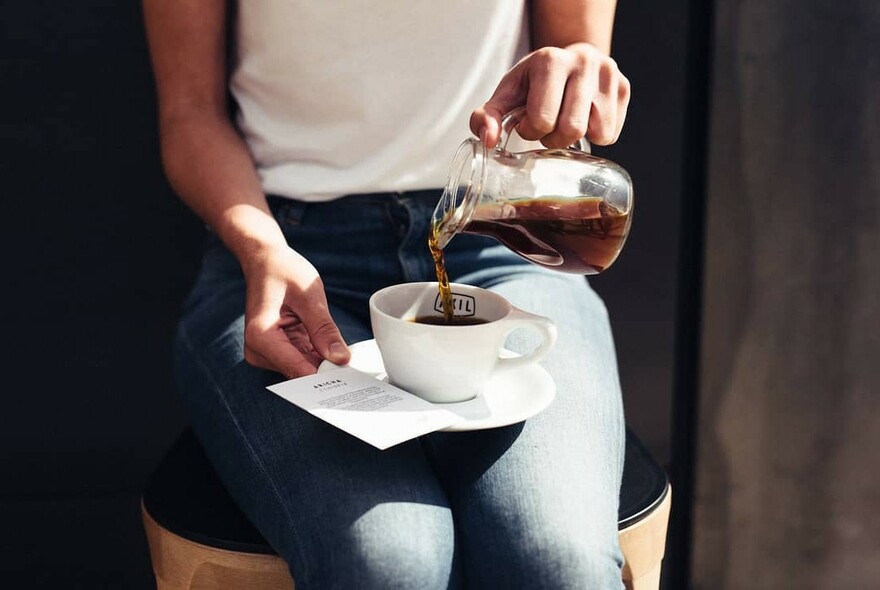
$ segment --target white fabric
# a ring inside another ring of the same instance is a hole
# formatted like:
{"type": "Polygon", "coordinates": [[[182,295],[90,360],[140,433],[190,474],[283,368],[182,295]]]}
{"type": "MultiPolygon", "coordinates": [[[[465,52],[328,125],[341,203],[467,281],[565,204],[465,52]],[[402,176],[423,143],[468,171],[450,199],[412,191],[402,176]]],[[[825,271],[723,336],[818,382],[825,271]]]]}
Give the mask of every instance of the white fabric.
{"type": "Polygon", "coordinates": [[[231,90],[240,108],[238,123],[253,154],[265,193],[306,200],[328,200],[345,194],[442,187],[457,145],[469,135],[469,114],[489,98],[498,82],[524,47],[524,0],[386,0],[373,2],[352,0],[239,0],[236,26],[237,56],[231,79],[231,90]]]}

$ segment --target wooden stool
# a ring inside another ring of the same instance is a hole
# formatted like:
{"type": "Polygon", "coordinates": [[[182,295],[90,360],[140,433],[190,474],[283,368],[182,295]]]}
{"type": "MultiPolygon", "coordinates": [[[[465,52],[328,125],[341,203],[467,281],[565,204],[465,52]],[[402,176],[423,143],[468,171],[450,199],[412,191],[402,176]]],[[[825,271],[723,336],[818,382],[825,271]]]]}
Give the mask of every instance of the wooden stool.
{"type": "MultiPolygon", "coordinates": [[[[142,499],[142,514],[158,590],[215,590],[239,588],[251,590],[293,590],[294,585],[285,562],[277,555],[236,506],[225,490],[191,431],[186,431],[173,446],[149,481],[142,499]]],[[[672,493],[666,475],[632,433],[628,432],[619,517],[620,543],[626,562],[621,574],[628,590],[658,590],[672,493]]]]}

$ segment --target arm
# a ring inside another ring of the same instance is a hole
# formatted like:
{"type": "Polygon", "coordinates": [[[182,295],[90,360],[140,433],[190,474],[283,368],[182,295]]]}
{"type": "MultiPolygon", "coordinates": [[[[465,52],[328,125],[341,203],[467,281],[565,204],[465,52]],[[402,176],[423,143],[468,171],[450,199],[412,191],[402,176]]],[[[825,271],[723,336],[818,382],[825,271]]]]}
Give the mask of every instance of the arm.
{"type": "Polygon", "coordinates": [[[227,115],[226,92],[226,0],[143,0],[144,16],[157,89],[162,160],[169,182],[186,204],[211,226],[238,259],[248,284],[245,324],[245,357],[249,363],[293,376],[311,373],[324,357],[345,363],[349,355],[329,314],[321,280],[311,264],[288,247],[280,229],[270,212],[249,152],[227,115]]]}
{"type": "Polygon", "coordinates": [[[533,49],[545,47],[563,47],[582,42],[590,43],[605,55],[610,55],[613,24],[617,0],[582,0],[572,1],[546,0],[531,0],[530,5],[530,18],[532,45],[533,49]]]}
{"type": "Polygon", "coordinates": [[[525,139],[542,141],[547,147],[565,147],[584,136],[597,145],[607,145],[615,142],[621,131],[630,97],[630,83],[609,56],[616,0],[533,0],[529,3],[532,42],[535,50],[525,57],[503,77],[490,100],[474,112],[471,118],[471,129],[491,147],[498,143],[502,115],[524,104],[528,111],[516,130],[525,139]]]}
{"type": "Polygon", "coordinates": [[[226,0],[144,0],[144,13],[157,90],[162,158],[167,177],[178,195],[210,226],[215,230],[238,258],[248,261],[251,253],[283,242],[283,236],[271,216],[247,148],[227,117],[225,62],[226,0]]]}

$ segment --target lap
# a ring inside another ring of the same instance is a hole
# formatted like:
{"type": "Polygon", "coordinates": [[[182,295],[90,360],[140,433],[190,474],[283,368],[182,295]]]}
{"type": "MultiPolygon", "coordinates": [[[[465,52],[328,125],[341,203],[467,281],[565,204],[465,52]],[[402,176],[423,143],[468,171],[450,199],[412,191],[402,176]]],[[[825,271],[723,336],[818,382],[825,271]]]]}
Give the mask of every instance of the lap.
{"type": "Polygon", "coordinates": [[[194,302],[179,324],[175,345],[176,369],[179,387],[195,430],[220,477],[241,508],[289,564],[299,587],[325,587],[355,570],[363,587],[395,587],[382,577],[388,569],[372,569],[371,564],[389,561],[381,555],[405,544],[408,554],[421,557],[419,568],[395,567],[394,580],[432,576],[444,581],[450,576],[453,528],[447,500],[417,440],[381,452],[315,418],[264,389],[282,376],[247,365],[242,355],[244,283],[232,275],[216,276],[206,273],[193,296],[194,302]]]}
{"type": "MultiPolygon", "coordinates": [[[[438,581],[450,575],[453,547],[472,582],[509,579],[513,588],[534,574],[533,587],[568,587],[569,582],[548,578],[548,570],[575,575],[585,555],[605,555],[602,566],[613,575],[621,560],[616,545],[616,515],[623,456],[624,427],[613,345],[605,307],[582,278],[546,272],[518,261],[502,248],[467,249],[469,236],[448,252],[449,269],[459,271],[455,279],[496,290],[517,306],[553,318],[561,330],[558,344],[543,364],[557,383],[557,397],[548,409],[524,423],[495,430],[454,434],[438,433],[380,452],[285,402],[264,388],[282,377],[247,365],[242,356],[244,283],[234,258],[220,246],[210,251],[180,325],[176,344],[179,387],[199,436],[219,474],[240,506],[289,563],[301,588],[335,568],[339,573],[360,559],[359,569],[370,571],[367,562],[399,561],[432,563],[438,581]],[[394,552],[400,543],[422,548],[424,559],[384,559],[379,548],[394,552]],[[535,547],[544,551],[542,559],[534,556],[535,547]]],[[[325,255],[318,270],[326,276],[332,313],[348,343],[370,337],[365,301],[377,285],[375,276],[361,286],[351,280],[351,263],[335,278],[325,255]]],[[[507,346],[522,351],[533,345],[528,334],[514,333],[507,346]]],[[[394,579],[427,575],[398,567],[394,579]]],[[[374,267],[389,274],[390,262],[374,267]]]]}
{"type": "MultiPolygon", "coordinates": [[[[556,381],[557,395],[550,407],[526,422],[501,429],[457,435],[438,433],[430,436],[432,455],[449,496],[456,518],[467,523],[461,538],[470,553],[489,563],[499,560],[499,554],[520,555],[520,559],[505,559],[506,568],[468,572],[469,579],[485,575],[512,583],[554,572],[562,577],[548,585],[558,587],[577,587],[577,580],[566,576],[577,573],[579,560],[570,561],[569,567],[543,567],[539,573],[529,568],[528,553],[551,546],[550,554],[564,560],[566,553],[614,555],[603,563],[608,578],[618,577],[622,558],[617,547],[617,511],[625,441],[625,430],[614,348],[605,306],[582,277],[547,273],[538,268],[499,264],[457,277],[460,281],[496,290],[516,306],[552,318],[560,329],[557,344],[542,364],[556,381]],[[485,531],[491,531],[492,541],[487,543],[485,531]]],[[[538,339],[529,333],[513,333],[506,346],[522,353],[534,347],[538,339]]]]}

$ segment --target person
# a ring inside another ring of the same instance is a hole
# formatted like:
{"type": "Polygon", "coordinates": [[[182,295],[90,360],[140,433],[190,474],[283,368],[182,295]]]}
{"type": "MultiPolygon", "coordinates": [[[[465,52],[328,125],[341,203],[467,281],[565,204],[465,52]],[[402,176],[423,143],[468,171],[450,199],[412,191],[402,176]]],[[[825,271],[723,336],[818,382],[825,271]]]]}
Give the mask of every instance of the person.
{"type": "MultiPolygon", "coordinates": [[[[559,325],[559,340],[544,364],[558,385],[551,407],[526,421],[501,428],[462,433],[434,433],[380,452],[266,391],[267,384],[313,373],[324,358],[341,365],[350,359],[348,344],[371,338],[366,300],[379,288],[399,282],[435,280],[426,242],[430,217],[456,147],[470,130],[491,148],[499,142],[501,116],[516,107],[527,106],[517,133],[550,147],[568,146],[583,136],[602,146],[618,139],[629,103],[630,84],[609,55],[615,0],[354,1],[241,0],[144,0],[144,13],[157,90],[162,159],[171,186],[209,227],[201,269],[184,307],[175,339],[175,369],[180,392],[197,436],[232,497],[288,565],[298,588],[621,588],[622,557],[617,542],[616,516],[624,447],[624,419],[613,343],[605,306],[582,277],[549,271],[524,261],[490,238],[458,235],[445,250],[450,279],[495,290],[521,308],[550,317],[559,325]]],[[[514,333],[507,347],[523,351],[531,343],[514,333]]]]}

